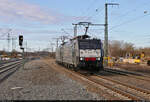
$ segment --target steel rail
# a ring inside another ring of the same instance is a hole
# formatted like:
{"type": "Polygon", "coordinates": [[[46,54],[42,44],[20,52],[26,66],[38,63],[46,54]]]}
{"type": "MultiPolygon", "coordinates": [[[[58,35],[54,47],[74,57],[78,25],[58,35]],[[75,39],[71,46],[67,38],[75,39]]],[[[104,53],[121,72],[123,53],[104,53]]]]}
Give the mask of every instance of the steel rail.
{"type": "MultiPolygon", "coordinates": [[[[75,77],[91,84],[95,86],[93,87],[99,88],[97,89],[102,89],[102,87],[103,87],[111,91],[111,93],[110,93],[106,91],[108,94],[111,94],[111,96],[117,95],[121,95],[117,98],[129,100],[141,100],[141,98],[130,93],[128,93],[112,86],[108,85],[107,84],[96,80],[88,76],[84,75],[79,72],[74,71],[66,69],[64,66],[63,68],[67,70],[65,71],[69,73],[68,74],[74,75],[75,77]],[[112,94],[112,92],[114,93],[116,94],[112,94]],[[120,98],[121,97],[123,98],[120,98]]],[[[55,65],[57,65],[56,62],[55,65]]]]}
{"type": "Polygon", "coordinates": [[[5,66],[3,65],[7,64],[18,61],[20,60],[15,60],[11,61],[13,60],[10,61],[0,62],[0,67],[5,66]]]}
{"type": "Polygon", "coordinates": [[[115,73],[123,75],[131,76],[132,78],[136,78],[137,79],[146,81],[150,82],[150,78],[148,77],[142,76],[138,76],[131,74],[125,73],[127,72],[122,72],[115,70],[108,69],[103,71],[106,71],[104,72],[115,73]]]}
{"type": "Polygon", "coordinates": [[[149,78],[150,78],[150,76],[148,75],[143,74],[143,73],[132,71],[130,71],[122,69],[114,69],[110,68],[106,68],[104,69],[112,70],[120,72],[129,74],[134,75],[135,75],[139,76],[137,75],[142,76],[149,78]]]}
{"type": "Polygon", "coordinates": [[[8,63],[0,67],[0,71],[1,70],[8,67],[13,65],[19,62],[21,62],[21,60],[13,62],[12,62],[8,64],[8,63]]]}
{"type": "Polygon", "coordinates": [[[77,72],[74,72],[80,76],[85,78],[92,82],[105,87],[119,94],[132,100],[140,100],[140,98],[136,96],[132,95],[134,94],[127,93],[119,89],[117,89],[111,86],[105,84],[90,77],[91,76],[86,76],[81,74],[77,72]]]}
{"type": "Polygon", "coordinates": [[[15,68],[16,66],[22,63],[23,62],[19,62],[15,63],[6,67],[5,68],[5,69],[0,70],[0,74],[1,74],[10,70],[11,69],[15,68]],[[7,67],[8,67],[8,68],[7,69],[7,67]]]}
{"type": "Polygon", "coordinates": [[[135,90],[137,95],[137,93],[142,94],[145,95],[142,97],[146,97],[146,99],[150,100],[150,91],[148,90],[143,89],[138,87],[136,87],[132,85],[126,84],[116,80],[108,78],[101,76],[95,75],[97,76],[93,76],[99,78],[97,79],[102,79],[115,83],[113,84],[118,84],[124,87],[130,88],[131,90],[135,90]]]}

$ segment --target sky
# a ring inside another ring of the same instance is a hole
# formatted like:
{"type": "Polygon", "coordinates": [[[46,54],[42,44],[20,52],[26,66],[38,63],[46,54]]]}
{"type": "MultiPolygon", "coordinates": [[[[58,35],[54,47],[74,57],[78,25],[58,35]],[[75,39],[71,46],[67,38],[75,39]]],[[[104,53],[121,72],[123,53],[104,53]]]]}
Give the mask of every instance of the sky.
{"type": "MultiPolygon", "coordinates": [[[[118,40],[126,42],[133,43],[135,47],[150,47],[150,28],[149,30],[150,24],[150,0],[0,0],[0,50],[10,50],[15,49],[19,51],[18,38],[19,34],[24,36],[24,47],[29,51],[34,51],[46,49],[51,48],[51,43],[56,43],[56,38],[61,37],[59,36],[65,35],[70,37],[73,36],[73,27],[72,23],[77,23],[82,21],[91,22],[95,24],[105,24],[105,3],[118,3],[120,6],[108,6],[108,18],[109,40],[118,40]],[[17,39],[15,40],[10,40],[9,45],[7,39],[6,41],[9,32],[11,38],[17,39]]],[[[104,26],[92,26],[89,30],[89,35],[99,38],[104,40],[104,26]]],[[[78,28],[78,33],[79,35],[84,33],[84,29],[81,25],[78,28]]]]}

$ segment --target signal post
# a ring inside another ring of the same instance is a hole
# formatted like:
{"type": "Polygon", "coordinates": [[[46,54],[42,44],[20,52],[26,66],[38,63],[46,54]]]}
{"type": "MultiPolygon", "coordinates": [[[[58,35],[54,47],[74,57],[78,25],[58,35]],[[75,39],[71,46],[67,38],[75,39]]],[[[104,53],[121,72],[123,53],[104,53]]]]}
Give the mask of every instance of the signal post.
{"type": "Polygon", "coordinates": [[[22,51],[23,63],[23,67],[24,69],[25,58],[24,54],[23,41],[23,35],[19,35],[19,44],[20,48],[22,51]]]}

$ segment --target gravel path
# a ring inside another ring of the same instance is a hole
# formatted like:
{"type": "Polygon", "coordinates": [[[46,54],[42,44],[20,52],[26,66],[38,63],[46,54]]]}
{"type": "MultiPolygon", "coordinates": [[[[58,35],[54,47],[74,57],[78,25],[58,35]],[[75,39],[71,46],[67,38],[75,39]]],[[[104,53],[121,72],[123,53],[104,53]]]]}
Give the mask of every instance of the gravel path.
{"type": "Polygon", "coordinates": [[[94,100],[103,99],[104,101],[104,98],[97,95],[93,93],[87,91],[84,86],[83,86],[79,83],[59,73],[52,68],[48,67],[46,63],[45,63],[41,60],[36,60],[26,63],[24,68],[25,69],[21,68],[15,73],[2,83],[0,83],[0,100],[6,100],[4,99],[11,100],[94,100]]]}

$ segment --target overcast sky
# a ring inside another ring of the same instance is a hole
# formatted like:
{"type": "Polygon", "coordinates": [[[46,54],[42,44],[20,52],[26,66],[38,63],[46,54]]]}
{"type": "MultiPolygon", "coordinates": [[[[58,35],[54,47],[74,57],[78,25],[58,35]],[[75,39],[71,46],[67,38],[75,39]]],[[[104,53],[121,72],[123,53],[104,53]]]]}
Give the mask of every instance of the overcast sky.
{"type": "MultiPolygon", "coordinates": [[[[24,37],[24,42],[27,42],[28,48],[31,48],[33,50],[41,50],[46,48],[50,46],[50,42],[54,42],[56,38],[62,35],[73,36],[73,29],[72,23],[77,23],[81,21],[89,21],[93,23],[97,23],[104,24],[104,15],[105,11],[104,6],[105,2],[110,2],[119,3],[119,6],[109,6],[108,12],[109,16],[109,40],[124,40],[125,42],[129,42],[133,43],[138,47],[149,47],[150,45],[150,0],[0,0],[0,39],[7,39],[7,33],[11,28],[10,35],[18,38],[18,35],[22,34],[24,37]],[[65,33],[60,29],[64,29],[67,33],[65,33]]],[[[92,36],[97,37],[104,39],[104,27],[91,27],[88,33],[92,36]]],[[[0,40],[0,49],[3,49],[7,50],[7,40],[0,40]]],[[[79,34],[82,34],[83,28],[79,26],[79,34]]],[[[16,40],[16,47],[14,46],[17,49],[19,49],[18,40],[16,40]]],[[[10,51],[12,44],[10,41],[10,51]]]]}

